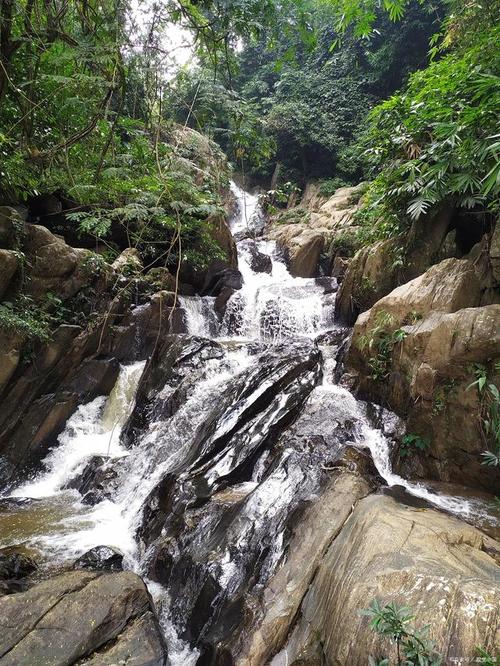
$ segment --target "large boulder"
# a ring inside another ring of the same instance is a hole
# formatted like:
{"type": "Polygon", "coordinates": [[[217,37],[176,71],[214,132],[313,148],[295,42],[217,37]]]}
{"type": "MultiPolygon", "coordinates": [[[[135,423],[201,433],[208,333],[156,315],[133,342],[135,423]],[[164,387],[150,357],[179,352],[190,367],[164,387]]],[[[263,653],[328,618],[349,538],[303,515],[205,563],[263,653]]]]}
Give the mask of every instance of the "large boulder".
{"type": "Polygon", "coordinates": [[[363,497],[370,493],[370,484],[355,472],[344,471],[339,475],[333,477],[315,502],[314,500],[295,525],[286,560],[267,584],[263,594],[262,613],[243,645],[237,660],[238,666],[256,666],[269,663],[270,658],[280,649],[292,627],[304,597],[332,541],[339,533],[350,516],[353,506],[363,497]]]}
{"type": "MultiPolygon", "coordinates": [[[[382,605],[391,602],[410,608],[415,617],[413,624],[417,627],[429,626],[429,638],[434,640],[445,665],[461,661],[475,661],[478,645],[495,655],[500,637],[500,568],[495,560],[500,551],[500,544],[469,525],[435,510],[405,506],[386,496],[373,495],[361,500],[320,561],[313,581],[303,601],[294,630],[287,643],[287,648],[272,662],[277,666],[294,663],[366,666],[370,655],[396,660],[395,645],[387,638],[377,635],[369,626],[369,619],[360,613],[376,598],[382,605]]],[[[249,665],[262,662],[249,660],[249,665]]]]}
{"type": "Polygon", "coordinates": [[[357,252],[346,268],[344,267],[343,280],[336,299],[336,317],[341,321],[351,325],[355,320],[357,316],[390,291],[393,285],[394,277],[390,267],[394,265],[397,258],[400,243],[399,239],[388,239],[362,248],[357,252]]]}
{"type": "Polygon", "coordinates": [[[23,336],[4,330],[0,330],[0,396],[14,373],[18,365],[20,360],[23,341],[23,336]]]}
{"type": "Polygon", "coordinates": [[[429,451],[412,457],[412,464],[405,462],[405,473],[463,483],[493,491],[499,479],[495,469],[482,466],[481,453],[487,446],[484,435],[481,395],[471,385],[475,379],[474,371],[478,364],[488,368],[491,382],[495,382],[495,361],[500,355],[500,304],[478,307],[481,297],[481,287],[473,265],[469,260],[447,259],[412,281],[396,289],[358,317],[346,359],[346,369],[357,377],[357,388],[362,396],[385,404],[407,420],[407,431],[429,441],[429,451]]]}
{"type": "Polygon", "coordinates": [[[426,437],[430,443],[429,455],[422,454],[414,459],[404,460],[404,473],[462,483],[487,490],[493,493],[498,491],[500,472],[497,468],[483,465],[482,452],[496,444],[485,431],[484,420],[490,418],[487,409],[488,398],[473,385],[477,378],[474,371],[479,366],[487,368],[488,382],[500,386],[500,373],[494,367],[500,356],[500,304],[477,308],[467,308],[448,314],[436,313],[410,327],[405,327],[406,336],[393,356],[391,374],[387,382],[389,403],[401,414],[406,414],[408,431],[426,437]]]}
{"type": "Polygon", "coordinates": [[[146,587],[138,576],[130,572],[103,574],[92,572],[74,571],[43,582],[25,592],[0,598],[0,661],[3,666],[32,666],[37,663],[52,666],[68,666],[76,663],[95,664],[123,663],[141,665],[160,666],[166,663],[166,652],[146,587]]]}
{"type": "Polygon", "coordinates": [[[440,259],[441,248],[445,242],[453,219],[454,209],[448,206],[435,211],[424,218],[414,222],[406,234],[393,237],[362,248],[356,254],[347,269],[336,303],[336,315],[346,323],[353,324],[360,312],[364,311],[397,286],[420,275],[430,266],[440,259]]]}
{"type": "Polygon", "coordinates": [[[0,206],[0,247],[10,249],[15,248],[19,243],[24,232],[24,221],[15,208],[7,206],[0,206]]]}
{"type": "Polygon", "coordinates": [[[352,233],[356,230],[354,215],[358,208],[361,195],[364,189],[364,183],[355,187],[345,187],[340,189],[316,210],[316,206],[313,202],[319,203],[316,196],[311,192],[306,192],[307,196],[305,201],[297,208],[284,211],[272,219],[268,235],[270,239],[275,240],[284,251],[287,257],[290,271],[294,276],[307,277],[313,277],[318,274],[321,255],[333,240],[346,233],[352,233]]]}
{"type": "Polygon", "coordinates": [[[492,273],[495,281],[497,285],[500,284],[500,222],[497,221],[494,231],[493,231],[490,243],[490,260],[492,269],[492,273]]]}
{"type": "Polygon", "coordinates": [[[474,307],[480,304],[481,296],[481,286],[473,264],[469,261],[450,258],[433,266],[422,275],[396,288],[386,296],[377,300],[371,308],[359,316],[354,327],[352,353],[361,348],[361,341],[368,336],[379,325],[382,318],[386,318],[390,323],[390,327],[394,330],[407,323],[425,318],[430,312],[440,312],[447,313],[454,312],[462,308],[474,307]]]}
{"type": "Polygon", "coordinates": [[[17,255],[14,251],[4,249],[0,249],[0,300],[2,299],[8,288],[19,266],[19,259],[17,255]]]}

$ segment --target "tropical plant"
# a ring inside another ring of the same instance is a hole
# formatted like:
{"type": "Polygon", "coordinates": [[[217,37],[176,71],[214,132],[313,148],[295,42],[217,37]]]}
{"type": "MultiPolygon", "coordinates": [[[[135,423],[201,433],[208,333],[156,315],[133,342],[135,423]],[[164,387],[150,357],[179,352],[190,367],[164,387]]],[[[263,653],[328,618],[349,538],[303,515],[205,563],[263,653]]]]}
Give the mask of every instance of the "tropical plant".
{"type": "Polygon", "coordinates": [[[402,437],[400,446],[399,447],[399,455],[404,458],[412,455],[416,453],[426,451],[429,447],[430,443],[429,439],[413,433],[407,433],[402,437]]]}
{"type": "MultiPolygon", "coordinates": [[[[481,412],[480,419],[485,439],[489,446],[489,449],[484,451],[481,455],[483,459],[483,464],[489,466],[500,466],[500,392],[495,383],[489,379],[487,367],[481,364],[475,364],[474,368],[474,372],[476,379],[468,388],[476,387],[480,398],[481,408],[481,412]]],[[[494,372],[500,371],[500,363],[494,363],[494,372]]]]}
{"type": "Polygon", "coordinates": [[[369,355],[368,364],[371,370],[371,378],[376,381],[383,380],[389,376],[392,360],[393,351],[395,346],[403,342],[407,335],[407,333],[404,329],[398,328],[394,330],[394,319],[392,315],[384,311],[379,311],[376,316],[374,326],[367,335],[363,335],[360,339],[359,344],[361,350],[367,348],[369,355]]]}
{"type": "MultiPolygon", "coordinates": [[[[370,605],[368,609],[362,611],[362,614],[370,618],[370,627],[378,634],[386,637],[395,642],[396,648],[396,665],[401,666],[438,666],[442,663],[442,659],[436,651],[434,642],[428,638],[429,624],[419,629],[411,625],[415,617],[407,606],[398,606],[392,602],[382,606],[376,598],[370,605]]],[[[370,664],[381,666],[389,666],[390,662],[388,658],[376,660],[370,656],[370,664]]]]}
{"type": "Polygon", "coordinates": [[[406,89],[374,109],[369,118],[368,128],[361,143],[373,173],[378,174],[371,186],[365,209],[370,210],[372,221],[385,220],[394,215],[399,222],[388,229],[389,234],[399,233],[406,220],[417,219],[445,202],[460,207],[497,213],[500,209],[500,137],[498,133],[497,114],[500,101],[500,58],[497,47],[500,29],[494,26],[478,34],[473,45],[464,50],[451,53],[422,71],[413,74],[406,89]]]}

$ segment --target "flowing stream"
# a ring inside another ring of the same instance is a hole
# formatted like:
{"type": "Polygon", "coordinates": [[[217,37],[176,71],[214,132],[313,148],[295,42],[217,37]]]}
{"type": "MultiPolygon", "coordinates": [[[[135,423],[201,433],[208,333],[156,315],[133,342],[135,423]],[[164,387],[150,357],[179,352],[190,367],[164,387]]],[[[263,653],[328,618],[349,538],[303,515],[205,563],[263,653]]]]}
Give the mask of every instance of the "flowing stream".
{"type": "Polygon", "coordinates": [[[402,486],[410,493],[467,519],[488,520],[481,502],[439,494],[395,474],[391,468],[389,431],[394,418],[386,414],[386,428],[378,429],[370,422],[367,406],[334,382],[337,352],[347,334],[334,323],[335,278],[312,279],[292,278],[275,244],[261,238],[263,219],[256,194],[247,194],[233,182],[232,189],[240,204],[231,226],[238,241],[239,266],[244,285],[229,298],[222,320],[216,315],[214,298],[188,297],[181,299],[188,331],[169,344],[154,369],[144,361],[123,366],[112,393],[77,408],[37,477],[17,487],[10,497],[33,499],[19,506],[2,545],[24,541],[41,551],[50,562],[65,563],[97,545],[109,545],[125,553],[125,564],[148,579],[160,613],[172,664],[193,664],[219,640],[231,641],[244,614],[245,597],[256,595],[284,559],[293,518],[305,503],[319,497],[331,468],[347,445],[369,450],[377,470],[388,486],[402,486]]]}

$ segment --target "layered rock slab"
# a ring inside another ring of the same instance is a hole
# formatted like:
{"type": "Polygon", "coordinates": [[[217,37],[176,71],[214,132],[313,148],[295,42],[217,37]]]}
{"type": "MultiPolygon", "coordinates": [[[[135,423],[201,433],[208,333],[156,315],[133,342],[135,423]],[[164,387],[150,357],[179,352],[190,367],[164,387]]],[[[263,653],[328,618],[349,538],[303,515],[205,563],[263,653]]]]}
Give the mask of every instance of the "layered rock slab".
{"type": "Polygon", "coordinates": [[[149,595],[143,582],[138,576],[130,572],[107,574],[78,571],[64,574],[41,583],[26,592],[6,596],[0,599],[0,665],[5,666],[32,666],[37,663],[46,666],[70,666],[85,657],[91,658],[83,663],[93,665],[119,663],[119,659],[136,666],[161,666],[166,663],[166,654],[156,619],[151,609],[149,595]]]}
{"type": "Polygon", "coordinates": [[[500,304],[480,307],[481,287],[473,264],[467,260],[447,259],[405,285],[399,287],[380,300],[369,310],[359,316],[353,331],[352,343],[346,361],[347,370],[356,374],[358,389],[363,396],[385,404],[407,419],[407,431],[428,439],[430,446],[428,452],[404,463],[403,474],[461,483],[493,492],[498,489],[499,469],[482,465],[481,453],[490,446],[483,427],[483,397],[473,385],[477,367],[484,367],[490,383],[498,383],[498,373],[495,369],[495,359],[500,358],[500,304]],[[381,353],[380,341],[387,340],[397,332],[399,337],[393,339],[392,348],[381,353]]]}
{"type": "Polygon", "coordinates": [[[414,624],[419,627],[429,624],[429,632],[446,664],[460,658],[471,661],[477,656],[476,649],[479,645],[494,655],[500,647],[500,568],[498,564],[500,545],[476,529],[456,519],[431,509],[419,509],[400,504],[388,496],[372,495],[358,502],[351,516],[322,559],[313,582],[302,604],[294,632],[290,637],[286,648],[272,662],[274,666],[296,663],[366,666],[369,655],[395,658],[395,647],[370,629],[368,618],[359,613],[375,598],[382,604],[391,602],[409,607],[415,615],[414,624]]]}
{"type": "MultiPolygon", "coordinates": [[[[334,239],[348,231],[352,234],[355,230],[354,214],[359,207],[359,202],[364,186],[362,184],[355,187],[347,187],[341,188],[317,209],[310,212],[305,208],[299,207],[285,211],[274,220],[268,234],[269,238],[276,241],[286,252],[290,271],[292,275],[302,277],[315,277],[318,273],[320,255],[334,239]]],[[[310,207],[310,203],[307,199],[301,204],[310,207]]]]}

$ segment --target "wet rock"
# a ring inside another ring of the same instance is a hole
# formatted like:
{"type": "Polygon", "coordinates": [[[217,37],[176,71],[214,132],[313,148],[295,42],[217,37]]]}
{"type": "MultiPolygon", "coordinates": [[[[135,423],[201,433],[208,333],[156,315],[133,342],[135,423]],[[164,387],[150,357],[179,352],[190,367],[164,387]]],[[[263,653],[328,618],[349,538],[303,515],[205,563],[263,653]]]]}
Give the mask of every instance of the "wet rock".
{"type": "Polygon", "coordinates": [[[274,654],[280,650],[293,626],[303,598],[314,579],[316,572],[327,552],[331,542],[339,533],[348,519],[353,506],[371,491],[368,483],[352,472],[343,471],[337,476],[333,475],[316,501],[312,501],[303,514],[297,517],[288,548],[288,554],[282,565],[268,582],[262,595],[263,601],[262,611],[254,619],[255,624],[250,631],[246,632],[244,642],[233,649],[239,665],[244,666],[268,663],[274,654]]]}
{"type": "Polygon", "coordinates": [[[323,276],[315,279],[315,283],[323,287],[325,294],[332,294],[336,292],[338,288],[338,283],[336,278],[328,276],[323,276]]]}
{"type": "Polygon", "coordinates": [[[99,652],[81,662],[81,666],[106,666],[127,664],[127,666],[165,666],[166,662],[166,650],[159,632],[157,620],[152,611],[148,611],[140,617],[132,621],[118,637],[116,643],[111,642],[109,648],[99,652]]]}
{"type": "Polygon", "coordinates": [[[10,594],[22,591],[26,589],[28,585],[27,578],[37,570],[38,566],[35,559],[29,551],[19,546],[5,548],[0,550],[0,594],[10,594]]]}
{"type": "Polygon", "coordinates": [[[28,463],[35,464],[45,455],[49,447],[55,444],[58,436],[64,428],[67,420],[79,404],[89,401],[97,396],[109,393],[113,387],[119,371],[119,363],[114,359],[107,358],[83,360],[81,355],[73,359],[74,366],[64,356],[60,361],[55,353],[52,358],[56,370],[50,373],[47,367],[29,367],[5,396],[0,413],[1,434],[0,439],[0,451],[17,470],[28,463]],[[39,386],[51,387],[55,382],[58,387],[57,393],[52,392],[42,393],[39,386]],[[59,370],[59,382],[54,381],[59,370]]]}
{"type": "MultiPolygon", "coordinates": [[[[183,637],[202,651],[204,664],[212,654],[214,660],[233,658],[237,663],[241,642],[260,617],[261,603],[276,600],[277,608],[269,612],[270,627],[264,642],[272,648],[279,609],[285,606],[280,630],[286,633],[314,571],[311,553],[322,555],[308,539],[317,538],[328,543],[328,528],[321,529],[324,519],[317,515],[318,523],[309,524],[310,511],[314,513],[326,487],[337,477],[347,475],[354,480],[353,488],[369,488],[376,475],[368,457],[362,453],[344,454],[345,450],[356,437],[355,399],[345,392],[318,386],[310,392],[301,411],[291,425],[277,423],[282,431],[278,438],[273,428],[261,428],[281,404],[291,395],[290,389],[285,389],[269,402],[254,398],[247,403],[246,414],[235,399],[220,407],[219,433],[227,422],[236,426],[222,448],[221,436],[204,438],[209,442],[199,459],[177,468],[178,482],[172,475],[158,491],[156,501],[163,513],[161,534],[151,548],[152,557],[149,575],[166,586],[173,601],[170,612],[183,637]],[[297,547],[300,551],[296,566],[305,575],[297,581],[296,595],[292,576],[288,571],[275,587],[268,589],[267,585],[284,561],[291,557],[297,547]],[[240,414],[240,424],[234,420],[240,414]]],[[[247,387],[263,385],[264,377],[257,378],[263,362],[262,358],[255,362],[256,369],[246,379],[247,387]]],[[[326,525],[338,530],[337,519],[344,515],[328,504],[326,525]]],[[[339,504],[348,515],[352,501],[344,496],[341,483],[337,488],[339,504]]],[[[275,387],[283,383],[278,372],[273,378],[275,387]]],[[[309,382],[309,375],[303,372],[296,379],[309,382]]],[[[295,349],[296,357],[303,357],[305,352],[295,349]]],[[[266,659],[257,657],[255,663],[266,663],[266,659]]],[[[294,392],[299,390],[295,382],[290,384],[294,392]]]]}
{"type": "Polygon", "coordinates": [[[338,347],[345,339],[350,333],[351,329],[347,327],[337,326],[334,329],[321,334],[315,338],[315,343],[319,346],[327,346],[338,347]]]}
{"type": "MultiPolygon", "coordinates": [[[[216,403],[191,437],[189,450],[177,462],[175,471],[157,485],[147,501],[148,509],[141,532],[142,537],[147,543],[158,535],[169,515],[181,515],[184,506],[202,504],[218,490],[238,481],[249,480],[257,458],[262,452],[294,417],[316,381],[319,371],[319,351],[309,344],[287,351],[279,347],[260,358],[260,362],[229,384],[221,393],[216,403]],[[260,389],[264,381],[265,391],[260,389]],[[229,429],[225,423],[233,424],[229,429]],[[175,479],[182,471],[182,477],[175,479]]],[[[156,418],[164,418],[173,414],[179,407],[179,398],[190,391],[191,382],[197,380],[192,371],[179,382],[167,401],[155,402],[148,410],[156,418]]],[[[176,373],[185,372],[178,360],[171,370],[174,381],[176,373]]],[[[157,393],[151,393],[153,401],[157,393]]],[[[206,352],[213,353],[208,346],[206,352]]]]}
{"type": "Polygon", "coordinates": [[[123,554],[117,550],[108,546],[96,546],[76,560],[73,566],[74,569],[84,569],[104,571],[121,571],[123,567],[123,554]]]}
{"type": "Polygon", "coordinates": [[[0,599],[0,659],[3,666],[32,666],[36,664],[50,664],[54,666],[66,666],[84,658],[91,664],[116,663],[112,660],[118,655],[129,663],[163,665],[166,660],[166,652],[145,585],[138,576],[129,572],[102,574],[92,572],[74,571],[40,583],[26,592],[7,596],[0,599]],[[130,661],[140,647],[144,645],[149,661],[130,661]]]}
{"type": "Polygon", "coordinates": [[[211,296],[218,296],[224,288],[228,288],[236,290],[241,289],[243,283],[241,274],[236,268],[228,268],[215,262],[212,267],[208,272],[201,293],[202,295],[211,296]]]}
{"type": "MultiPolygon", "coordinates": [[[[214,309],[220,321],[222,321],[226,312],[226,307],[228,302],[232,295],[238,291],[229,287],[224,287],[216,298],[214,304],[214,309]]],[[[229,321],[228,325],[230,328],[231,324],[229,321]]]]}
{"type": "Polygon", "coordinates": [[[24,578],[34,572],[38,567],[35,560],[29,555],[14,547],[15,548],[5,548],[0,550],[0,579],[4,580],[24,578]]]}
{"type": "Polygon", "coordinates": [[[279,665],[290,663],[311,645],[321,643],[327,663],[365,666],[370,655],[380,654],[395,658],[395,648],[389,641],[369,629],[369,620],[360,613],[375,598],[383,605],[390,602],[409,607],[415,617],[414,626],[429,625],[430,638],[435,641],[444,663],[452,663],[457,659],[473,659],[478,645],[495,654],[499,621],[500,595],[500,569],[494,559],[484,551],[495,542],[477,530],[454,518],[434,510],[398,504],[392,497],[378,495],[364,498],[355,507],[352,514],[321,560],[314,580],[302,603],[296,626],[289,638],[287,654],[279,654],[273,663],[279,665]]]}
{"type": "Polygon", "coordinates": [[[244,244],[250,254],[250,266],[252,270],[257,273],[272,273],[272,261],[270,256],[260,252],[255,241],[248,241],[244,244]]]}
{"type": "Polygon", "coordinates": [[[110,489],[113,481],[117,476],[117,472],[113,467],[109,459],[101,456],[93,456],[79,475],[67,483],[65,488],[78,490],[81,494],[83,503],[93,505],[108,498],[110,489]]]}

